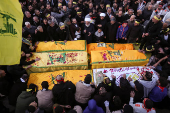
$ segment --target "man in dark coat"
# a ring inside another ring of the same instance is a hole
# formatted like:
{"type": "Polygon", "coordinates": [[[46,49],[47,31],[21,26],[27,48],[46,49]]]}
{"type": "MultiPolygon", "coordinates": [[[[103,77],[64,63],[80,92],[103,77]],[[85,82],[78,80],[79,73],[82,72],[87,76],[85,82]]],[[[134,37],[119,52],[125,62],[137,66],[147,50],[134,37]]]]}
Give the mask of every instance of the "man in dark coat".
{"type": "Polygon", "coordinates": [[[76,38],[75,32],[80,30],[80,28],[78,24],[76,19],[74,17],[72,20],[72,24],[70,26],[70,32],[71,36],[73,39],[76,38]]]}
{"type": "Polygon", "coordinates": [[[151,21],[150,19],[150,22],[149,22],[144,30],[144,32],[142,36],[142,39],[140,47],[139,48],[141,53],[144,45],[145,43],[144,51],[146,48],[146,46],[151,45],[151,40],[152,40],[158,36],[160,32],[163,25],[161,21],[159,20],[161,20],[160,16],[157,15],[153,17],[151,21]]]}
{"type": "Polygon", "coordinates": [[[77,14],[75,17],[80,27],[82,27],[82,26],[84,23],[84,18],[83,14],[81,10],[79,10],[78,9],[77,14]]]}
{"type": "Polygon", "coordinates": [[[87,42],[87,44],[92,43],[93,39],[93,35],[95,31],[94,26],[94,25],[90,23],[91,19],[89,18],[85,18],[85,24],[83,28],[83,31],[84,37],[87,42]]]}
{"type": "Polygon", "coordinates": [[[49,25],[47,29],[48,35],[48,40],[46,41],[55,41],[53,40],[57,41],[56,36],[56,30],[58,26],[56,25],[55,24],[52,20],[49,20],[48,23],[49,25]]]}
{"type": "Polygon", "coordinates": [[[68,28],[63,24],[65,23],[60,22],[59,24],[59,28],[57,28],[56,33],[57,38],[56,36],[57,40],[58,41],[65,41],[66,42],[69,38],[69,32],[68,28]]]}
{"type": "Polygon", "coordinates": [[[103,30],[105,34],[105,30],[107,22],[106,17],[105,19],[106,14],[104,13],[100,13],[100,18],[97,22],[96,20],[96,25],[97,27],[101,27],[102,28],[102,32],[103,30]]]}
{"type": "Polygon", "coordinates": [[[118,27],[119,26],[118,23],[117,23],[115,18],[112,18],[110,22],[111,23],[107,23],[105,31],[105,36],[107,44],[108,43],[114,43],[116,40],[116,35],[118,27]]]}
{"type": "Polygon", "coordinates": [[[143,28],[140,24],[140,20],[136,20],[134,24],[129,28],[127,33],[126,36],[127,40],[128,38],[128,43],[134,43],[139,40],[142,34],[143,30],[143,28]]]}
{"type": "Polygon", "coordinates": [[[41,27],[43,26],[38,26],[37,29],[37,33],[36,33],[34,38],[32,42],[34,43],[40,41],[47,41],[48,37],[47,39],[47,32],[45,32],[43,28],[41,27]]]}
{"type": "Polygon", "coordinates": [[[62,75],[57,75],[56,79],[57,83],[57,85],[56,83],[52,89],[52,91],[54,98],[53,100],[55,101],[53,102],[61,105],[69,105],[73,107],[75,100],[74,93],[75,95],[76,88],[74,84],[70,81],[64,82],[64,79],[62,75]]]}
{"type": "Polygon", "coordinates": [[[25,91],[27,87],[28,74],[27,76],[27,74],[23,74],[23,76],[19,79],[18,79],[14,85],[12,87],[8,96],[9,104],[15,106],[16,104],[16,103],[18,96],[23,92],[21,91],[25,91]]]}

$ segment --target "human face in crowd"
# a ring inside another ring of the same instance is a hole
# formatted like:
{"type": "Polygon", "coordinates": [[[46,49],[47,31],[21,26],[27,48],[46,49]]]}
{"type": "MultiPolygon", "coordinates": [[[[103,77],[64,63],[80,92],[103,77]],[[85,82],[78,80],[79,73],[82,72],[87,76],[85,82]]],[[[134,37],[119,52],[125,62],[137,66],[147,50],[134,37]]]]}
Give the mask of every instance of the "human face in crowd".
{"type": "Polygon", "coordinates": [[[128,0],[125,0],[123,1],[125,5],[126,4],[128,3],[128,0]]]}
{"type": "Polygon", "coordinates": [[[104,20],[105,17],[104,16],[100,16],[100,19],[103,20],[104,20]]]}
{"type": "Polygon", "coordinates": [[[75,10],[78,11],[79,9],[79,7],[76,7],[75,10]]]}
{"type": "Polygon", "coordinates": [[[158,9],[161,10],[163,6],[162,5],[158,5],[158,9]]]}
{"type": "Polygon", "coordinates": [[[118,14],[119,17],[123,16],[122,15],[122,11],[119,11],[118,14]]]}
{"type": "Polygon", "coordinates": [[[100,29],[98,29],[99,34],[102,30],[100,29]]]}
{"type": "Polygon", "coordinates": [[[38,9],[37,11],[36,9],[35,14],[39,16],[40,15],[40,11],[38,9]]]}
{"type": "Polygon", "coordinates": [[[48,4],[46,7],[47,10],[50,10],[51,8],[50,4],[49,6],[48,4]]]}
{"type": "Polygon", "coordinates": [[[110,83],[110,79],[108,78],[106,78],[105,81],[108,85],[110,83]]]}
{"type": "Polygon", "coordinates": [[[164,29],[168,27],[168,24],[167,23],[163,23],[163,27],[162,28],[164,29]]]}
{"type": "Polygon", "coordinates": [[[91,2],[89,5],[89,9],[92,9],[93,8],[93,4],[91,2]]]}
{"type": "Polygon", "coordinates": [[[0,70],[0,78],[5,76],[6,74],[4,70],[0,70]]]}
{"type": "Polygon", "coordinates": [[[114,21],[110,21],[111,24],[114,24],[116,22],[114,21]]]}
{"type": "Polygon", "coordinates": [[[127,23],[123,23],[122,26],[125,27],[127,26],[127,23]]]}
{"type": "Polygon", "coordinates": [[[130,18],[130,21],[134,21],[135,20],[135,16],[133,14],[130,18]]]}
{"type": "Polygon", "coordinates": [[[58,2],[62,3],[62,0],[58,0],[58,2]]]}
{"type": "Polygon", "coordinates": [[[34,106],[37,111],[37,103],[35,101],[33,102],[28,106],[34,106]]]}
{"type": "Polygon", "coordinates": [[[148,10],[152,10],[152,5],[149,5],[148,8],[148,10]]]}
{"type": "Polygon", "coordinates": [[[114,2],[113,6],[116,10],[117,7],[117,4],[115,3],[114,2]]]}
{"type": "Polygon", "coordinates": [[[33,17],[33,19],[36,23],[37,22],[40,20],[36,17],[33,17]]]}
{"type": "Polygon", "coordinates": [[[108,8],[107,13],[110,14],[111,14],[111,8],[108,8]]]}
{"type": "Polygon", "coordinates": [[[43,28],[41,26],[38,31],[41,32],[43,32],[43,28]]]}
{"type": "Polygon", "coordinates": [[[28,10],[31,11],[33,10],[33,8],[30,4],[30,6],[28,6],[28,10]]]}
{"type": "Polygon", "coordinates": [[[67,11],[67,7],[65,6],[63,6],[63,10],[66,12],[67,11]]]}
{"type": "Polygon", "coordinates": [[[46,26],[47,22],[47,19],[43,19],[43,22],[46,26]]]}
{"type": "Polygon", "coordinates": [[[104,7],[104,4],[100,4],[100,6],[103,10],[104,7]]]}
{"type": "Polygon", "coordinates": [[[26,12],[26,17],[28,18],[32,17],[31,16],[30,12],[26,12]]]}
{"type": "Polygon", "coordinates": [[[88,25],[91,23],[87,21],[86,22],[85,20],[85,24],[88,25]]]}
{"type": "Polygon", "coordinates": [[[132,9],[131,11],[130,9],[128,12],[129,15],[132,15],[133,13],[132,9]]]}
{"type": "Polygon", "coordinates": [[[56,24],[54,22],[51,22],[50,26],[52,27],[56,24]]]}
{"type": "Polygon", "coordinates": [[[68,6],[69,9],[72,8],[72,3],[70,2],[69,1],[68,6]]]}
{"type": "Polygon", "coordinates": [[[144,1],[142,0],[138,0],[139,3],[142,3],[144,1]]]}
{"type": "Polygon", "coordinates": [[[89,16],[92,16],[94,14],[91,12],[90,11],[89,16]]]}
{"type": "Polygon", "coordinates": [[[153,0],[151,0],[151,4],[154,4],[156,2],[153,0]]]}
{"type": "Polygon", "coordinates": [[[77,23],[76,19],[73,19],[72,22],[73,24],[77,24],[77,23]]]}
{"type": "Polygon", "coordinates": [[[20,2],[22,9],[24,6],[22,2],[21,2],[20,2]]]}
{"type": "Polygon", "coordinates": [[[139,24],[135,22],[134,25],[134,26],[138,26],[139,24]]]}
{"type": "Polygon", "coordinates": [[[122,7],[119,7],[118,11],[122,11],[122,7]]]}
{"type": "Polygon", "coordinates": [[[43,2],[43,0],[40,0],[40,2],[43,2]]]}
{"type": "Polygon", "coordinates": [[[152,20],[152,22],[157,23],[159,21],[157,20],[153,17],[152,20]]]}

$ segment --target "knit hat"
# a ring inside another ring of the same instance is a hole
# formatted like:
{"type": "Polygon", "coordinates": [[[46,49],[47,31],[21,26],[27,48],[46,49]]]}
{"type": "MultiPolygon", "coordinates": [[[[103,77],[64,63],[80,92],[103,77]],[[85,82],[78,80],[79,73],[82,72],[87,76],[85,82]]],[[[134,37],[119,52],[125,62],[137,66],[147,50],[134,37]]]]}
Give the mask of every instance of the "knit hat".
{"type": "Polygon", "coordinates": [[[74,110],[71,110],[67,113],[78,113],[74,110]]]}
{"type": "Polygon", "coordinates": [[[90,74],[87,74],[84,80],[84,83],[89,84],[90,84],[91,80],[91,78],[92,78],[90,74]]]}
{"type": "Polygon", "coordinates": [[[124,109],[124,113],[133,113],[133,109],[132,106],[129,105],[127,104],[125,105],[123,111],[124,109]]]}
{"type": "Polygon", "coordinates": [[[63,113],[63,109],[64,110],[61,106],[57,106],[55,109],[55,113],[63,113]]]}
{"type": "Polygon", "coordinates": [[[143,92],[144,90],[143,89],[143,85],[138,82],[140,81],[136,80],[134,83],[136,87],[136,88],[139,92],[143,92]]]}

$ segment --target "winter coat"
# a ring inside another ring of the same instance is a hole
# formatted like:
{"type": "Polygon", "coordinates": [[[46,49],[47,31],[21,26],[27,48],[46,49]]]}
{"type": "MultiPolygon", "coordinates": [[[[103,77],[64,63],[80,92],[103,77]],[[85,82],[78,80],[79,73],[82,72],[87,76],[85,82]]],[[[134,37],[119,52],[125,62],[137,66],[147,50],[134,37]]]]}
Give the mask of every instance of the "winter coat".
{"type": "Polygon", "coordinates": [[[69,32],[68,27],[65,26],[65,29],[61,30],[60,28],[57,28],[56,33],[56,37],[58,41],[62,41],[70,39],[69,38],[69,32]]]}
{"type": "Polygon", "coordinates": [[[30,103],[36,101],[36,99],[35,95],[34,95],[30,92],[23,91],[23,92],[18,96],[16,106],[15,113],[24,113],[27,109],[30,103]]]}
{"type": "Polygon", "coordinates": [[[53,101],[52,103],[53,95],[51,90],[41,91],[40,89],[37,93],[36,98],[37,96],[38,102],[38,107],[43,109],[48,112],[48,111],[52,111],[53,101]]]}
{"type": "Polygon", "coordinates": [[[160,89],[160,86],[155,86],[152,90],[149,95],[149,99],[150,99],[154,102],[161,102],[165,97],[166,95],[167,97],[167,88],[164,87],[164,89],[160,89]]]}
{"type": "Polygon", "coordinates": [[[89,85],[91,84],[86,84],[83,82],[77,82],[76,87],[75,100],[80,103],[85,104],[86,104],[91,97],[92,93],[93,94],[95,90],[95,88],[93,88],[89,85]]]}
{"type": "Polygon", "coordinates": [[[15,107],[17,100],[18,96],[23,92],[21,91],[25,91],[27,87],[27,83],[23,82],[21,82],[20,78],[19,81],[18,79],[14,85],[13,85],[11,89],[8,97],[9,103],[10,105],[14,105],[15,107]]]}
{"type": "Polygon", "coordinates": [[[92,43],[93,37],[94,32],[95,33],[94,25],[92,24],[91,23],[88,27],[85,25],[83,26],[83,30],[84,37],[87,42],[87,44],[92,43]],[[91,35],[89,36],[88,36],[90,31],[91,35]],[[86,30],[86,34],[84,31],[84,30],[86,30]]]}
{"type": "Polygon", "coordinates": [[[91,99],[90,101],[89,99],[88,105],[84,111],[82,112],[85,113],[105,113],[102,108],[97,106],[96,103],[97,102],[93,99],[91,99]]]}
{"type": "Polygon", "coordinates": [[[105,32],[106,34],[105,35],[107,40],[115,40],[116,39],[116,35],[118,27],[119,26],[117,22],[116,21],[113,25],[109,22],[106,26],[106,31],[105,32]]]}
{"type": "Polygon", "coordinates": [[[116,36],[116,39],[120,38],[121,39],[126,36],[127,32],[129,28],[130,27],[126,26],[125,29],[121,24],[118,28],[116,36]]]}

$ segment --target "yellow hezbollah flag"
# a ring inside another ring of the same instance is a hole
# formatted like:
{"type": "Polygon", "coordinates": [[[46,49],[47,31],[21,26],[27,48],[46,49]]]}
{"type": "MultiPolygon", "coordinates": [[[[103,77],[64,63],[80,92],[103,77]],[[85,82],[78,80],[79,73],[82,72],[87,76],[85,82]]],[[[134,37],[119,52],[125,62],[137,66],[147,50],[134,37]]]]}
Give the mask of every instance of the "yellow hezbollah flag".
{"type": "Polygon", "coordinates": [[[21,53],[22,35],[22,25],[23,15],[20,3],[19,4],[18,0],[0,0],[0,65],[10,65],[19,64],[20,62],[21,53]]]}

